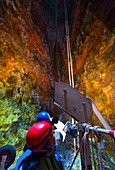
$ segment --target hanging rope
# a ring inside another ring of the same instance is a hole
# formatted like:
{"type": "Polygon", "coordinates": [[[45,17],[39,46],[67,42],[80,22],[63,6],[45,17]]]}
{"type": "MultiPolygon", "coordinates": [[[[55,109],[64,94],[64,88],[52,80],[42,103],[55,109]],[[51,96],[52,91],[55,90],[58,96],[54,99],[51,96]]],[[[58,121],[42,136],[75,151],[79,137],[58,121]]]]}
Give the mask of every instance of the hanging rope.
{"type": "MultiPolygon", "coordinates": [[[[71,85],[74,89],[74,85],[73,70],[73,64],[71,52],[70,40],[69,33],[69,27],[68,20],[67,7],[66,0],[64,0],[64,5],[65,19],[65,25],[66,35],[67,49],[68,64],[68,69],[69,81],[70,87],[71,85]]],[[[76,139],[74,139],[74,150],[76,153],[76,139]]],[[[72,119],[72,124],[76,123],[75,122],[73,118],[72,119]]]]}
{"type": "Polygon", "coordinates": [[[98,155],[98,162],[99,170],[103,170],[102,161],[102,156],[100,144],[101,140],[101,136],[98,132],[97,129],[101,127],[98,126],[94,126],[93,128],[95,136],[96,135],[98,139],[97,153],[98,155]]]}
{"type": "Polygon", "coordinates": [[[101,151],[100,142],[98,142],[98,160],[99,170],[103,170],[102,163],[102,156],[101,151]]]}
{"type": "Polygon", "coordinates": [[[74,85],[73,70],[73,65],[71,51],[70,42],[69,33],[69,29],[68,18],[67,9],[66,0],[64,0],[64,5],[65,19],[65,25],[66,35],[67,49],[68,64],[68,69],[69,81],[70,87],[71,85],[74,89],[74,85]]]}
{"type": "Polygon", "coordinates": [[[84,160],[85,164],[85,170],[88,170],[87,155],[87,137],[90,133],[89,128],[91,125],[85,125],[85,132],[80,144],[78,149],[77,150],[76,154],[73,161],[69,170],[72,170],[73,165],[77,157],[82,146],[84,147],[84,158],[85,162],[84,160]]]}
{"type": "MultiPolygon", "coordinates": [[[[93,146],[96,146],[96,142],[97,141],[93,140],[93,134],[91,132],[91,146],[92,158],[92,162],[94,166],[93,165],[94,169],[95,170],[96,170],[96,166],[95,153],[95,147],[93,146]]],[[[92,117],[89,122],[93,127],[93,122],[92,117]]]]}
{"type": "Polygon", "coordinates": [[[87,155],[88,157],[87,152],[87,138],[90,132],[89,129],[90,126],[91,128],[91,125],[86,125],[85,129],[85,133],[83,138],[84,150],[84,160],[85,166],[85,170],[88,170],[88,164],[87,155]]]}

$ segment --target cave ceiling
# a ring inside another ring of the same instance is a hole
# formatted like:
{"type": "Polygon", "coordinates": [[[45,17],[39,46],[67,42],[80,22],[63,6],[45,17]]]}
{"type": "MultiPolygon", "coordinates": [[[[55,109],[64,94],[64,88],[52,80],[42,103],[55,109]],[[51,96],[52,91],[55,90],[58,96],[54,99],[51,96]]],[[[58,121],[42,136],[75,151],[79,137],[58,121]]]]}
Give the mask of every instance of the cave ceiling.
{"type": "Polygon", "coordinates": [[[69,35],[73,65],[73,71],[75,86],[79,91],[93,99],[102,113],[104,117],[106,117],[111,126],[114,127],[115,113],[115,34],[115,1],[111,0],[57,0],[11,0],[0,1],[0,50],[1,72],[0,76],[1,82],[1,94],[9,97],[13,97],[18,93],[26,95],[24,100],[28,100],[28,94],[41,95],[41,99],[45,104],[50,95],[50,80],[68,82],[68,70],[67,47],[66,43],[68,38],[66,34],[65,25],[66,18],[68,20],[69,30],[69,35]]]}

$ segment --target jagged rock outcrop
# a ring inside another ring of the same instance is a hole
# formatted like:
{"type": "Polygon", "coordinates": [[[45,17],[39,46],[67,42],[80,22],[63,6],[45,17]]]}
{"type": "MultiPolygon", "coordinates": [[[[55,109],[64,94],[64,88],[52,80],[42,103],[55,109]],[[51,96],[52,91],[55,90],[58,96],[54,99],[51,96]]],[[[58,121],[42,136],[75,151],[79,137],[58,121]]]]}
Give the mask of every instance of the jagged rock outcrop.
{"type": "Polygon", "coordinates": [[[22,146],[19,144],[24,142],[26,131],[31,123],[35,122],[37,112],[41,109],[48,109],[49,103],[49,99],[51,96],[50,86],[51,80],[56,81],[61,81],[69,83],[68,76],[67,39],[70,38],[70,43],[73,62],[73,67],[75,86],[82,93],[92,98],[103,115],[114,130],[115,128],[115,112],[114,114],[115,106],[115,62],[115,16],[115,1],[111,0],[72,0],[68,0],[64,1],[60,0],[56,1],[48,0],[2,0],[0,3],[0,91],[1,97],[0,102],[1,106],[0,125],[1,130],[0,135],[0,145],[10,142],[15,144],[19,151],[22,146]],[[69,37],[66,35],[65,20],[68,20],[69,30],[69,37]],[[14,126],[17,127],[14,132],[14,126]],[[28,122],[26,126],[24,122],[28,122]],[[17,138],[21,138],[18,142],[17,138]]]}

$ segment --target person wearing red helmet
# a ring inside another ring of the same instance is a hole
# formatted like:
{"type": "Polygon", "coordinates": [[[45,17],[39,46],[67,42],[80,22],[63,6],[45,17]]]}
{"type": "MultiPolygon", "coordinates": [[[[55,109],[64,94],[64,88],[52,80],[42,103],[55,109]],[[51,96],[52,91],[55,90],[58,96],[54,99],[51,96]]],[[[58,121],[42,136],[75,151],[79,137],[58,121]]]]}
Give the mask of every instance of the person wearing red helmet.
{"type": "Polygon", "coordinates": [[[33,125],[28,131],[26,137],[26,141],[28,148],[34,152],[38,152],[42,150],[42,151],[46,151],[47,153],[47,150],[50,151],[54,150],[53,149],[53,147],[55,143],[55,137],[53,136],[54,130],[53,126],[49,123],[45,121],[40,121],[42,122],[39,122],[33,125]],[[47,147],[44,148],[44,145],[45,147],[47,143],[48,144],[47,147]],[[50,145],[51,144],[53,145],[50,145]]]}
{"type": "Polygon", "coordinates": [[[24,154],[21,156],[17,162],[15,169],[16,170],[53,170],[60,170],[60,167],[57,161],[56,162],[54,146],[55,145],[54,128],[49,122],[45,121],[41,121],[36,123],[28,130],[28,131],[26,135],[26,141],[28,148],[24,154]]]}

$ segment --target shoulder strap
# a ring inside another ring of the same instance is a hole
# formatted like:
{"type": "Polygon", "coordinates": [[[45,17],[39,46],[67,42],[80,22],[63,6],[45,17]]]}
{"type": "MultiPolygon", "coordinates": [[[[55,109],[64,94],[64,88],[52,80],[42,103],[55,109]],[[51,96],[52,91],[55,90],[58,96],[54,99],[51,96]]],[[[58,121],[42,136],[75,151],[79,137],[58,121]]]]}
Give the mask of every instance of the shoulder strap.
{"type": "Polygon", "coordinates": [[[29,155],[33,152],[32,151],[28,149],[28,151],[27,149],[25,153],[24,151],[24,154],[20,156],[20,157],[17,161],[16,165],[15,170],[19,170],[20,166],[21,166],[23,161],[29,156],[31,156],[29,155]]]}

